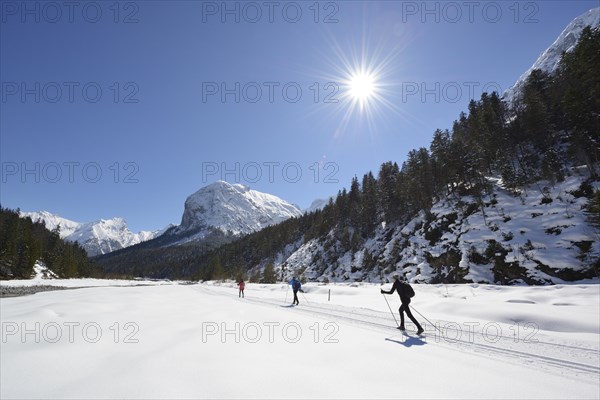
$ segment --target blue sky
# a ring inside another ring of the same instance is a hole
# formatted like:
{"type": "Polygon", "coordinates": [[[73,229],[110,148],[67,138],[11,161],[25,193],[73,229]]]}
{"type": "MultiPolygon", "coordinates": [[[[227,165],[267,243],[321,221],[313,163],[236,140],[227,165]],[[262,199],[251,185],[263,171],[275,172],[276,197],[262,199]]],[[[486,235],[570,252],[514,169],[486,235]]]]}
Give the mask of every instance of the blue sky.
{"type": "Polygon", "coordinates": [[[410,149],[429,145],[434,129],[448,127],[467,106],[471,93],[478,99],[484,87],[508,89],[575,17],[598,5],[597,1],[405,2],[401,1],[273,2],[134,1],[117,3],[112,1],[80,2],[29,2],[1,1],[0,54],[0,154],[2,170],[1,206],[31,211],[46,210],[82,222],[119,216],[127,220],[132,230],[149,230],[180,222],[185,197],[219,178],[274,194],[305,208],[316,198],[325,198],[348,186],[351,178],[377,169],[387,160],[402,162],[410,149]],[[362,66],[370,72],[377,95],[362,108],[350,106],[348,76],[362,66]]]}

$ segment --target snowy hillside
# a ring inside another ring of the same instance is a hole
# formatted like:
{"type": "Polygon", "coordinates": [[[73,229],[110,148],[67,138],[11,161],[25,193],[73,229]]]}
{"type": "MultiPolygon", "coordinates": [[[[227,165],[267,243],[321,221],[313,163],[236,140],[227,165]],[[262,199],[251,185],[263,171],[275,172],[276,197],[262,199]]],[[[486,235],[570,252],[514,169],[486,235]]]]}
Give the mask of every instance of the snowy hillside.
{"type": "MultiPolygon", "coordinates": [[[[235,283],[91,288],[62,290],[0,300],[3,339],[0,344],[0,397],[14,399],[101,398],[105,399],[146,398],[345,398],[566,399],[599,399],[600,362],[599,285],[565,285],[538,287],[514,287],[470,284],[458,285],[414,285],[413,312],[425,329],[425,336],[416,336],[414,326],[407,322],[405,334],[397,330],[395,321],[379,291],[381,286],[369,284],[337,285],[306,284],[298,307],[289,307],[291,296],[286,285],[247,285],[244,299],[239,299],[235,283]]],[[[386,296],[397,317],[398,295],[386,296]]]]}
{"type": "Polygon", "coordinates": [[[44,263],[37,261],[33,268],[34,273],[31,280],[25,282],[37,282],[35,283],[43,282],[48,279],[58,279],[59,277],[52,271],[46,267],[44,263]]]}
{"type": "Polygon", "coordinates": [[[554,72],[557,68],[563,52],[570,52],[578,41],[582,31],[587,26],[596,27],[600,25],[600,7],[590,10],[572,21],[563,31],[551,46],[543,52],[532,66],[532,67],[522,74],[513,87],[507,90],[504,95],[504,99],[509,102],[513,102],[515,96],[519,96],[526,81],[533,70],[538,69],[550,73],[554,72]]]}
{"type": "Polygon", "coordinates": [[[87,252],[89,256],[104,254],[120,249],[131,246],[138,243],[149,240],[163,233],[166,229],[154,231],[141,231],[137,234],[130,231],[125,220],[121,218],[112,218],[107,220],[101,219],[97,221],[86,223],[81,223],[69,220],[45,211],[39,212],[22,212],[21,215],[30,217],[34,221],[44,221],[46,226],[49,230],[53,230],[60,224],[60,237],[73,242],[77,241],[87,252]]]}
{"type": "Polygon", "coordinates": [[[246,186],[239,184],[232,184],[222,181],[218,181],[212,184],[202,188],[187,198],[185,202],[185,207],[180,226],[173,232],[179,235],[188,232],[193,233],[193,239],[202,238],[214,229],[235,235],[248,234],[293,217],[298,217],[302,215],[299,208],[275,196],[253,190],[246,186]]]}
{"type": "Polygon", "coordinates": [[[284,268],[288,276],[303,275],[308,279],[333,282],[354,281],[384,282],[397,272],[413,282],[432,283],[448,281],[509,284],[522,283],[537,284],[554,283],[598,277],[592,266],[600,256],[600,233],[588,223],[582,209],[588,199],[578,192],[584,177],[574,175],[553,187],[533,185],[516,194],[503,189],[501,180],[493,179],[494,188],[493,195],[484,197],[482,210],[478,200],[470,196],[448,198],[434,205],[429,214],[422,213],[406,225],[379,227],[359,250],[340,253],[340,239],[333,231],[325,237],[295,244],[295,251],[275,256],[276,268],[284,268]]]}

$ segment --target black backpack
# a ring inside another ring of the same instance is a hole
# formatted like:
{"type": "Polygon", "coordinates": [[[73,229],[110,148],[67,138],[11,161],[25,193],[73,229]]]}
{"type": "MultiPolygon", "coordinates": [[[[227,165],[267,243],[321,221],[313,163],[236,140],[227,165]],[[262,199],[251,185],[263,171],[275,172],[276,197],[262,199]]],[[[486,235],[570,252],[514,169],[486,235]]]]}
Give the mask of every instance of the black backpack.
{"type": "Polygon", "coordinates": [[[407,296],[411,298],[415,296],[415,293],[413,289],[410,284],[406,283],[404,283],[404,291],[407,296]]]}

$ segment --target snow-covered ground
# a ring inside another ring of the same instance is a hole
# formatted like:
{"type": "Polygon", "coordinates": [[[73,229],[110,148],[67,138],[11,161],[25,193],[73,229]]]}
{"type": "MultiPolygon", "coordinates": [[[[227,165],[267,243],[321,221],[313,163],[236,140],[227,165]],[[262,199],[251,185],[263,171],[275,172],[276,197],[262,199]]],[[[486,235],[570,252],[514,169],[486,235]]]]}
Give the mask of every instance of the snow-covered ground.
{"type": "MultiPolygon", "coordinates": [[[[49,292],[0,300],[2,331],[0,369],[0,398],[395,398],[600,398],[600,285],[586,285],[531,287],[505,287],[489,285],[414,285],[417,294],[413,301],[415,315],[427,328],[425,337],[415,337],[413,324],[407,323],[407,336],[398,331],[377,284],[307,285],[297,308],[285,307],[293,298],[286,285],[247,285],[245,299],[240,299],[234,283],[116,287],[108,286],[49,292]],[[424,316],[442,332],[437,331],[424,316]]],[[[386,297],[395,311],[400,304],[397,295],[386,297]]],[[[69,281],[45,280],[66,287],[69,281]]]]}
{"type": "Polygon", "coordinates": [[[0,288],[5,287],[23,287],[46,286],[54,286],[66,288],[100,287],[109,286],[131,286],[152,285],[177,284],[181,282],[172,282],[168,280],[147,280],[137,279],[133,280],[117,279],[96,279],[90,278],[58,279],[56,274],[38,261],[34,266],[34,274],[31,279],[0,280],[0,288]]]}

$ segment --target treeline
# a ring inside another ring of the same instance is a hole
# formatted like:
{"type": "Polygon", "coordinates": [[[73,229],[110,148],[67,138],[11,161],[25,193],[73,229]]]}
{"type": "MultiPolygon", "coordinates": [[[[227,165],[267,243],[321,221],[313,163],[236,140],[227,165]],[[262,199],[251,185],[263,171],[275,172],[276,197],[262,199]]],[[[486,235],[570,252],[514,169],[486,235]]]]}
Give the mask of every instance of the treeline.
{"type": "Polygon", "coordinates": [[[204,260],[205,254],[235,239],[236,238],[215,229],[202,239],[201,243],[197,242],[179,245],[173,245],[184,236],[174,234],[170,231],[159,237],[138,244],[105,254],[97,256],[92,259],[108,277],[134,278],[136,277],[182,279],[187,279],[196,274],[199,260],[204,260]]]}
{"type": "MultiPolygon", "coordinates": [[[[104,256],[99,260],[106,268],[123,273],[132,272],[149,276],[156,273],[176,278],[215,279],[240,276],[261,264],[271,274],[271,264],[278,255],[285,258],[305,242],[318,238],[325,254],[343,255],[347,251],[358,252],[380,223],[405,224],[421,210],[429,210],[433,203],[453,193],[471,195],[482,203],[482,196],[491,190],[486,176],[501,176],[506,187],[515,189],[545,179],[554,182],[563,180],[570,165],[586,165],[592,177],[597,176],[600,151],[600,29],[585,28],[574,50],[562,57],[558,71],[552,75],[536,70],[529,77],[520,96],[511,104],[505,103],[497,93],[484,93],[478,101],[472,100],[468,106],[468,113],[461,113],[450,130],[436,130],[429,147],[411,150],[402,166],[392,162],[383,163],[376,177],[370,171],[360,179],[353,178],[349,190],[344,189],[321,210],[272,226],[228,244],[202,250],[181,246],[129,253],[126,263],[104,256]]],[[[334,259],[318,260],[324,270],[334,259]]]]}
{"type": "Polygon", "coordinates": [[[67,278],[94,276],[96,271],[88,259],[86,251],[76,243],[67,242],[60,238],[60,227],[51,231],[46,228],[43,222],[34,222],[28,217],[21,217],[18,210],[5,209],[0,206],[0,279],[27,279],[32,277],[35,261],[42,261],[46,266],[60,277],[67,278]]]}

